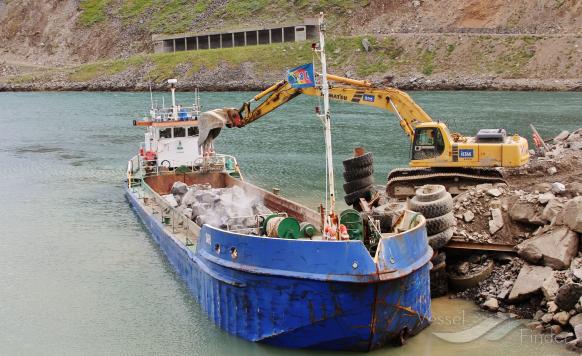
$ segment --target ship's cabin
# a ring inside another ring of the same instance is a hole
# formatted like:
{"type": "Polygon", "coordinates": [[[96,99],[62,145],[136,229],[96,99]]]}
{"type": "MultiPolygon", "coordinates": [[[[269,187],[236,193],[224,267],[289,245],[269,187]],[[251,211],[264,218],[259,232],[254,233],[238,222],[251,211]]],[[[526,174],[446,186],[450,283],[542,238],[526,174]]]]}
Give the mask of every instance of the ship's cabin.
{"type": "Polygon", "coordinates": [[[192,167],[193,163],[200,157],[198,142],[199,135],[198,120],[189,120],[185,121],[147,122],[139,122],[148,128],[144,136],[144,141],[141,146],[140,153],[146,161],[150,161],[152,165],[169,169],[173,169],[182,166],[192,167]]]}

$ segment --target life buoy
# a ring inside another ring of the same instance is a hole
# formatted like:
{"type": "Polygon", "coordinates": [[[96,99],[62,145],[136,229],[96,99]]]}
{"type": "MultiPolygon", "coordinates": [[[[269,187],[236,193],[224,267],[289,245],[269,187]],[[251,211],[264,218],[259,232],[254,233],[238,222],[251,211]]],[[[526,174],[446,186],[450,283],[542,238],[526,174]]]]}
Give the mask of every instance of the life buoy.
{"type": "Polygon", "coordinates": [[[161,166],[169,169],[171,166],[171,164],[169,160],[164,160],[160,162],[160,164],[161,166]]]}
{"type": "Polygon", "coordinates": [[[156,153],[152,151],[149,151],[145,152],[145,159],[148,161],[152,161],[156,159],[156,153]]]}

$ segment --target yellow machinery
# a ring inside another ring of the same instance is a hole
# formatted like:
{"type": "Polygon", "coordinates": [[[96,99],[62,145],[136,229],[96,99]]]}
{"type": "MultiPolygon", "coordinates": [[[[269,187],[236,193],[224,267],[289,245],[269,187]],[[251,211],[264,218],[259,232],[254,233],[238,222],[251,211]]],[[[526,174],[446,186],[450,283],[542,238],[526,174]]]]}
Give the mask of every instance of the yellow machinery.
{"type": "MultiPolygon", "coordinates": [[[[396,169],[388,174],[387,195],[401,198],[413,195],[416,187],[429,183],[445,185],[452,194],[458,194],[469,187],[481,183],[492,182],[503,182],[503,176],[493,167],[518,167],[527,163],[529,159],[528,143],[526,139],[518,135],[506,136],[504,129],[481,129],[475,137],[467,137],[457,133],[451,133],[445,123],[435,121],[406,93],[395,88],[377,88],[365,81],[360,81],[331,75],[327,75],[328,81],[336,85],[330,85],[330,98],[342,101],[388,110],[395,114],[402,128],[411,140],[411,153],[410,168],[396,169]]],[[[281,81],[257,95],[250,102],[245,102],[239,111],[228,118],[227,127],[243,127],[265,115],[299,95],[321,96],[320,90],[315,87],[295,89],[286,81],[281,81]],[[262,102],[252,110],[251,103],[265,98],[262,102]]]]}

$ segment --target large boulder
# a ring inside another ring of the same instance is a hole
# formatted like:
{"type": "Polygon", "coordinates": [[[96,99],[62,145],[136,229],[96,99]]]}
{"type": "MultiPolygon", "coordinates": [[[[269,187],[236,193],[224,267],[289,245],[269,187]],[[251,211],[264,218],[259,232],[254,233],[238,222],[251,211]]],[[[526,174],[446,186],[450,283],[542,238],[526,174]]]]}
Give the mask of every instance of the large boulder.
{"type": "Polygon", "coordinates": [[[582,353],[582,339],[576,339],[566,343],[566,349],[570,351],[575,352],[582,353]]]}
{"type": "Polygon", "coordinates": [[[538,201],[539,203],[544,205],[548,203],[550,200],[555,198],[555,195],[551,192],[545,192],[547,193],[540,194],[538,197],[538,201]]]}
{"type": "Polygon", "coordinates": [[[577,257],[572,260],[570,267],[570,269],[573,275],[577,278],[582,280],[582,257],[577,257]]]}
{"type": "Polygon", "coordinates": [[[582,196],[577,196],[566,203],[564,207],[563,214],[563,222],[571,229],[577,232],[582,233],[582,196]]]}
{"type": "Polygon", "coordinates": [[[532,203],[525,201],[519,200],[513,204],[509,211],[510,218],[513,220],[518,222],[536,225],[544,225],[550,222],[542,218],[542,210],[537,203],[532,203]]]}
{"type": "Polygon", "coordinates": [[[570,318],[569,323],[574,330],[577,326],[582,326],[582,314],[576,314],[570,318]]]}
{"type": "MultiPolygon", "coordinates": [[[[555,277],[553,275],[549,277],[543,282],[541,290],[546,300],[553,300],[559,289],[559,285],[555,277]]],[[[553,302],[553,306],[554,304],[557,310],[557,304],[556,306],[553,302]]],[[[550,307],[548,307],[548,311],[550,311],[550,307]]],[[[556,310],[552,311],[555,312],[556,310]]]]}
{"type": "Polygon", "coordinates": [[[179,205],[174,195],[170,194],[166,194],[168,195],[163,195],[162,198],[172,207],[176,207],[179,205]]]}
{"type": "Polygon", "coordinates": [[[493,208],[495,209],[490,209],[491,213],[491,220],[489,220],[489,230],[491,234],[494,234],[502,228],[504,224],[503,217],[501,210],[498,208],[493,208]]]}
{"type": "Polygon", "coordinates": [[[560,142],[565,140],[568,139],[569,135],[570,135],[569,131],[563,130],[565,131],[560,132],[553,140],[555,141],[553,142],[560,142]]]}
{"type": "Polygon", "coordinates": [[[553,270],[549,267],[530,265],[526,263],[522,267],[515,282],[508,298],[510,302],[519,302],[540,291],[546,279],[553,277],[553,270]]]}
{"type": "Polygon", "coordinates": [[[172,185],[171,190],[171,194],[175,196],[182,196],[188,192],[188,186],[184,183],[180,181],[177,181],[172,185]]]}
{"type": "Polygon", "coordinates": [[[188,190],[183,196],[181,199],[181,205],[185,206],[190,207],[196,202],[195,195],[196,191],[193,187],[192,189],[188,189],[188,190]]]}
{"type": "Polygon", "coordinates": [[[523,259],[531,263],[538,264],[543,264],[554,269],[561,270],[568,268],[572,260],[577,254],[579,242],[579,238],[577,234],[564,226],[560,226],[553,229],[549,230],[542,234],[531,239],[525,241],[517,245],[518,255],[523,259]]]}
{"type": "Polygon", "coordinates": [[[566,311],[563,311],[556,313],[553,318],[553,321],[563,326],[567,325],[570,318],[570,316],[568,312],[566,311]]]}
{"type": "Polygon", "coordinates": [[[559,288],[554,301],[558,306],[561,310],[568,311],[574,308],[576,304],[579,300],[582,295],[582,284],[574,283],[569,283],[571,284],[566,284],[559,288]]]}
{"type": "Polygon", "coordinates": [[[541,217],[543,219],[551,222],[563,209],[564,205],[560,200],[556,198],[551,198],[547,203],[547,204],[543,210],[541,217]]]}

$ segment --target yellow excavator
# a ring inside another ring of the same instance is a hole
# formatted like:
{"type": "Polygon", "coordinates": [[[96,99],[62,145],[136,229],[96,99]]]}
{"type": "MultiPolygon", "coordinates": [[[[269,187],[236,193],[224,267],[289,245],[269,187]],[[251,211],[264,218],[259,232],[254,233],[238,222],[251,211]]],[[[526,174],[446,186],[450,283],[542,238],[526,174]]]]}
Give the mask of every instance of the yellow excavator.
{"type": "MultiPolygon", "coordinates": [[[[476,184],[503,182],[503,175],[493,167],[520,167],[529,161],[528,141],[519,135],[507,136],[504,129],[482,129],[473,137],[464,136],[458,133],[451,133],[445,123],[433,120],[407,93],[392,87],[374,87],[368,82],[328,74],[330,98],[341,101],[385,109],[395,114],[402,128],[411,141],[411,153],[410,168],[393,169],[389,174],[386,190],[389,197],[404,198],[414,195],[416,188],[428,183],[445,185],[451,194],[458,194],[476,184]]],[[[301,94],[313,96],[322,96],[318,87],[294,88],[284,79],[273,85],[243,104],[240,110],[230,110],[226,127],[243,127],[267,114],[301,94]],[[256,108],[251,108],[251,104],[265,98],[256,108]]]]}

